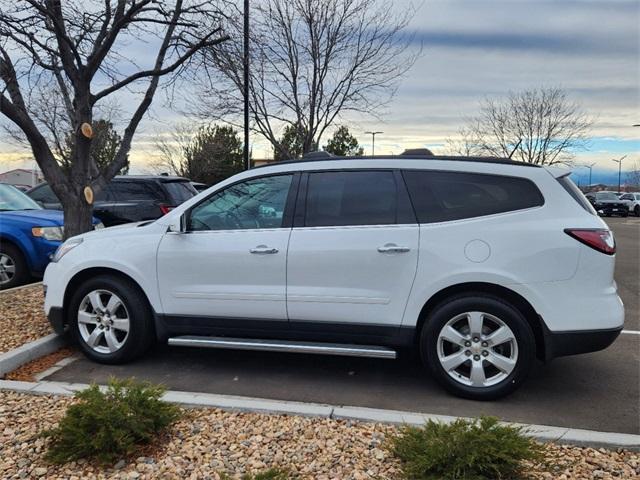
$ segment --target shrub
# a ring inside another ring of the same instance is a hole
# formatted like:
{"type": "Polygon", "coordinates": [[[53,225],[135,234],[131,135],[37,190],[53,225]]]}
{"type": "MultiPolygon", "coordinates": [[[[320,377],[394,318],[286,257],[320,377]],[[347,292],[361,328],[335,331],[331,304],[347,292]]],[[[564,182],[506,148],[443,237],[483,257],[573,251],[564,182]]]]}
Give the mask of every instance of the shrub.
{"type": "Polygon", "coordinates": [[[50,439],[49,447],[46,455],[47,459],[55,463],[61,463],[82,458],[93,458],[102,463],[111,462],[134,451],[138,445],[148,443],[160,432],[176,420],[180,414],[179,408],[160,399],[164,391],[163,387],[145,383],[136,382],[132,379],[126,380],[119,380],[111,378],[105,393],[95,384],[75,395],[79,402],[70,405],[58,426],[43,433],[50,439]]]}
{"type": "MultiPolygon", "coordinates": [[[[282,470],[276,469],[270,469],[263,472],[258,473],[254,474],[246,474],[241,477],[241,480],[289,480],[295,478],[291,476],[286,472],[282,470]]],[[[230,480],[234,477],[231,477],[226,474],[222,474],[221,480],[230,480]]]]}
{"type": "Polygon", "coordinates": [[[423,428],[405,426],[398,434],[390,438],[389,450],[400,459],[406,478],[434,480],[460,480],[511,479],[522,478],[524,474],[523,462],[537,462],[543,459],[543,447],[532,439],[525,436],[523,428],[500,425],[497,419],[492,417],[483,417],[478,420],[469,421],[460,419],[450,424],[446,424],[429,421],[423,428]]]}

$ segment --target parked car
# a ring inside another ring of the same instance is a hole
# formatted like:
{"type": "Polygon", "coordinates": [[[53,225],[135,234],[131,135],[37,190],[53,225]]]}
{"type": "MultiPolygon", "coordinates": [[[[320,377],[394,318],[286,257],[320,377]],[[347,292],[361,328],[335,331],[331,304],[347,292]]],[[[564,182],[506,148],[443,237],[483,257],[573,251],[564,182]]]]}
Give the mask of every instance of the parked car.
{"type": "MultiPolygon", "coordinates": [[[[49,262],[49,258],[62,243],[63,235],[63,215],[60,211],[45,210],[25,194],[13,186],[5,184],[0,184],[0,289],[12,288],[25,282],[32,276],[42,276],[46,266],[49,262]]],[[[97,228],[102,226],[97,219],[93,221],[97,228]]]]}
{"type": "MultiPolygon", "coordinates": [[[[107,226],[157,219],[185,201],[193,197],[198,193],[193,187],[188,179],[169,176],[153,176],[128,175],[117,176],[111,181],[106,190],[99,193],[95,198],[93,213],[107,226]]],[[[42,183],[26,193],[45,208],[61,210],[62,207],[56,195],[47,183],[42,183]]]]}
{"type": "Polygon", "coordinates": [[[435,378],[451,392],[472,399],[493,399],[513,391],[524,381],[536,357],[544,360],[603,349],[613,342],[623,328],[624,310],[613,279],[615,244],[611,231],[572,182],[568,171],[497,159],[410,156],[398,158],[332,158],[278,163],[237,174],[185,203],[155,222],[90,233],[66,240],[45,273],[45,312],[57,333],[69,328],[81,349],[92,360],[110,364],[126,362],[142,354],[156,340],[179,346],[244,349],[393,358],[404,347],[416,348],[435,378]]]}
{"type": "Polygon", "coordinates": [[[604,216],[608,216],[617,215],[625,217],[628,216],[629,211],[627,206],[618,197],[614,192],[600,191],[602,192],[596,192],[588,193],[586,197],[598,213],[604,216]]]}
{"type": "Polygon", "coordinates": [[[626,193],[620,197],[620,200],[627,206],[629,213],[632,213],[639,217],[640,217],[640,192],[634,192],[630,193],[626,193]]]}

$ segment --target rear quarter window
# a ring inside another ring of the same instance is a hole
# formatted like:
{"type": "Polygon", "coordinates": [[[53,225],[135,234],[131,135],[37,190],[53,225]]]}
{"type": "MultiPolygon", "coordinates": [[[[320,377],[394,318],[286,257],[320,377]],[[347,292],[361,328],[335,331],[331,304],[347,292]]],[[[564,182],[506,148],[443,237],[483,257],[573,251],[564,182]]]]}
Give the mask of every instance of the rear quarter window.
{"type": "MultiPolygon", "coordinates": [[[[594,215],[597,215],[597,213],[590,202],[588,197],[583,194],[571,179],[570,179],[568,175],[557,179],[560,184],[571,197],[584,209],[588,212],[594,215]]],[[[593,200],[593,196],[589,197],[593,200]]]]}
{"type": "Polygon", "coordinates": [[[544,204],[544,198],[534,183],[527,179],[515,177],[486,174],[459,172],[427,171],[408,170],[403,173],[419,222],[424,223],[458,220],[514,211],[540,206],[544,204]]]}
{"type": "Polygon", "coordinates": [[[172,181],[170,182],[162,182],[162,184],[168,193],[169,199],[170,197],[172,203],[176,205],[180,204],[196,195],[198,192],[189,181],[172,181]]]}
{"type": "Polygon", "coordinates": [[[164,200],[162,191],[153,182],[145,181],[115,181],[110,184],[110,193],[115,201],[151,201],[164,200]]]}

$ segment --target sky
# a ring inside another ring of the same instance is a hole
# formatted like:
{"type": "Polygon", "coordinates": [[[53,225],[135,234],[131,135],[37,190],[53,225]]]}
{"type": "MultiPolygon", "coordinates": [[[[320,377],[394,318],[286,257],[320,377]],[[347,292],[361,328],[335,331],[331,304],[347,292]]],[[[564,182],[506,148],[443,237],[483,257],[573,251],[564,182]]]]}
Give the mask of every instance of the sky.
{"type": "MultiPolygon", "coordinates": [[[[423,47],[422,55],[400,84],[396,96],[378,120],[362,116],[345,119],[367,153],[371,152],[371,139],[363,132],[371,130],[384,131],[376,139],[376,154],[399,154],[406,148],[428,147],[437,153],[443,150],[446,138],[454,138],[466,119],[476,114],[483,98],[503,98],[511,91],[544,86],[562,87],[594,120],[588,151],[577,152],[575,165],[595,163],[593,181],[617,175],[617,165],[611,160],[627,155],[623,163],[623,170],[640,161],[640,127],[631,127],[640,121],[640,1],[494,0],[425,0],[408,27],[413,35],[412,49],[423,47]]],[[[181,115],[168,107],[158,96],[149,115],[142,124],[135,138],[131,154],[133,173],[149,172],[155,157],[154,138],[167,132],[172,124],[181,120],[181,115]]],[[[12,168],[31,167],[29,151],[11,144],[0,137],[0,172],[12,168]]],[[[270,156],[270,148],[263,139],[253,135],[252,148],[255,157],[270,156]]],[[[587,183],[589,169],[576,167],[574,178],[581,183],[587,183]]],[[[393,8],[404,8],[415,0],[396,0],[393,8]]],[[[123,94],[119,103],[128,104],[127,94],[123,94]]]]}

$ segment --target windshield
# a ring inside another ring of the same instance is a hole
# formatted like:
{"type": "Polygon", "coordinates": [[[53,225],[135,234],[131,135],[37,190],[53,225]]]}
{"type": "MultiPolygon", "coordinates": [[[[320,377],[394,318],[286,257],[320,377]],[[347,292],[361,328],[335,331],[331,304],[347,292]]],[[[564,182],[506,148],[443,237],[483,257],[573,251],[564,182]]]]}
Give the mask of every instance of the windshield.
{"type": "Polygon", "coordinates": [[[42,207],[25,194],[13,186],[5,184],[0,184],[0,211],[8,211],[31,210],[42,209],[42,207]]]}
{"type": "Polygon", "coordinates": [[[597,200],[612,200],[617,201],[618,197],[613,193],[607,192],[600,192],[596,193],[597,200]]]}

